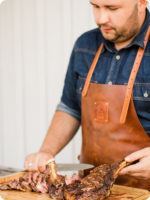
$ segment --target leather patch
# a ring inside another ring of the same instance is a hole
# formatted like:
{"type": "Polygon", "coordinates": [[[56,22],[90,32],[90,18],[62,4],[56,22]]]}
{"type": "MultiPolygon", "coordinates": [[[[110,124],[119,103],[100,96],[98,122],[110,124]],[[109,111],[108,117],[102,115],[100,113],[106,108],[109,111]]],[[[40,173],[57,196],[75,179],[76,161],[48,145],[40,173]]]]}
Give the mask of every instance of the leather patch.
{"type": "Polygon", "coordinates": [[[109,123],[108,122],[108,108],[109,104],[106,102],[100,102],[98,101],[94,103],[95,105],[95,122],[109,123]]]}

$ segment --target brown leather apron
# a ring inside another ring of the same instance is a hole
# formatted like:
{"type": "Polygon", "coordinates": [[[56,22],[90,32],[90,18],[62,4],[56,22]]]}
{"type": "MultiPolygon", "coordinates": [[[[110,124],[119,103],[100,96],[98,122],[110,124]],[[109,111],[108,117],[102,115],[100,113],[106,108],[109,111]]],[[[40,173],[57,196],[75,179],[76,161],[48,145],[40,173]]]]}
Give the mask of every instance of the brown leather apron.
{"type": "MultiPolygon", "coordinates": [[[[147,147],[150,147],[150,139],[141,125],[137,115],[135,109],[132,96],[133,92],[133,87],[134,83],[145,49],[139,48],[131,74],[129,80],[128,85],[111,85],[90,83],[90,81],[100,55],[103,45],[102,43],[96,55],[87,77],[82,94],[82,100],[81,104],[82,108],[82,118],[81,122],[82,126],[82,147],[80,161],[82,163],[87,163],[95,165],[93,166],[98,166],[102,164],[110,164],[124,160],[124,158],[132,153],[147,147]]],[[[127,176],[121,176],[116,180],[116,184],[125,185],[139,188],[150,189],[150,180],[140,180],[127,176]]],[[[144,43],[146,49],[146,47],[150,32],[150,28],[149,27],[145,38],[144,43]]],[[[85,175],[88,173],[85,171],[85,175]]]]}

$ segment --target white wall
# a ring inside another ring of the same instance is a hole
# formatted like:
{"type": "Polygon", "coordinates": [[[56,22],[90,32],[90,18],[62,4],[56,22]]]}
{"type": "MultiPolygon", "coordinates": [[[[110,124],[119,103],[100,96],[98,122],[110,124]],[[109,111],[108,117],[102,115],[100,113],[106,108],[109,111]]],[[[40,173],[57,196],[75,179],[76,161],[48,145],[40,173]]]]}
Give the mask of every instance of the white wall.
{"type": "MultiPolygon", "coordinates": [[[[96,27],[92,13],[92,9],[88,0],[5,0],[0,6],[0,165],[23,168],[23,166],[26,155],[38,151],[41,145],[53,116],[56,107],[60,100],[66,71],[71,51],[75,41],[79,35],[88,30],[96,27]]],[[[77,162],[77,156],[80,152],[81,146],[81,134],[80,130],[71,143],[56,157],[57,162],[69,162],[67,163],[77,162]]]]}
{"type": "MultiPolygon", "coordinates": [[[[5,0],[0,6],[0,165],[22,168],[26,155],[38,151],[41,145],[53,116],[56,107],[60,100],[65,75],[71,51],[74,43],[79,35],[88,30],[96,27],[93,16],[91,7],[88,0],[5,0]]],[[[77,162],[77,155],[79,155],[81,146],[81,134],[80,130],[71,143],[56,157],[57,162],[69,162],[67,163],[77,162]]]]}

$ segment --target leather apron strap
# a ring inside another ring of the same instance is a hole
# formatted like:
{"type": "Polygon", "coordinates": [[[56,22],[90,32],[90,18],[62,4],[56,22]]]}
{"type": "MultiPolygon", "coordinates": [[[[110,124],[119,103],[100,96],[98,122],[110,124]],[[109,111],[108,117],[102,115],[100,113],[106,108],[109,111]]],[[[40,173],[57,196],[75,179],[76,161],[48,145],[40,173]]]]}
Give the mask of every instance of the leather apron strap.
{"type": "Polygon", "coordinates": [[[84,97],[88,94],[87,93],[91,79],[92,76],[98,61],[103,47],[103,43],[101,43],[101,44],[98,51],[97,52],[92,64],[87,77],[83,90],[82,95],[82,97],[84,97]]]}
{"type": "MultiPolygon", "coordinates": [[[[131,98],[133,90],[133,86],[136,78],[137,73],[139,68],[145,51],[149,37],[150,33],[150,25],[149,27],[144,40],[144,48],[143,50],[140,46],[134,63],[132,70],[129,80],[126,93],[125,99],[121,115],[120,120],[120,124],[121,124],[125,123],[131,98]]],[[[84,87],[82,94],[82,97],[85,97],[87,94],[90,82],[92,76],[98,61],[103,47],[103,43],[102,43],[99,48],[98,52],[97,52],[92,64],[92,65],[89,71],[84,87]]]]}
{"type": "Polygon", "coordinates": [[[120,120],[120,124],[121,124],[125,123],[127,115],[130,102],[133,90],[133,87],[137,74],[138,71],[144,54],[146,48],[150,33],[150,25],[149,27],[144,40],[144,48],[143,50],[140,46],[134,63],[132,70],[129,80],[126,93],[125,99],[121,115],[120,120]]]}

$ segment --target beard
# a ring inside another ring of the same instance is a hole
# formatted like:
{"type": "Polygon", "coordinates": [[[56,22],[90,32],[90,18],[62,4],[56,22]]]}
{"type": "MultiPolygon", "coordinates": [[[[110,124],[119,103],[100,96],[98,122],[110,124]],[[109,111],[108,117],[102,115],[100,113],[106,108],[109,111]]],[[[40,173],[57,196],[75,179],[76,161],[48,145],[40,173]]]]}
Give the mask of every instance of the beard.
{"type": "Polygon", "coordinates": [[[131,15],[130,15],[125,24],[122,28],[118,28],[118,29],[114,27],[107,25],[108,24],[98,25],[98,26],[102,34],[105,39],[111,42],[118,43],[124,42],[129,40],[133,37],[136,36],[139,30],[138,15],[138,6],[137,3],[134,7],[134,8],[131,15]],[[113,31],[113,33],[105,32],[102,31],[102,28],[108,29],[112,29],[113,31]]]}

